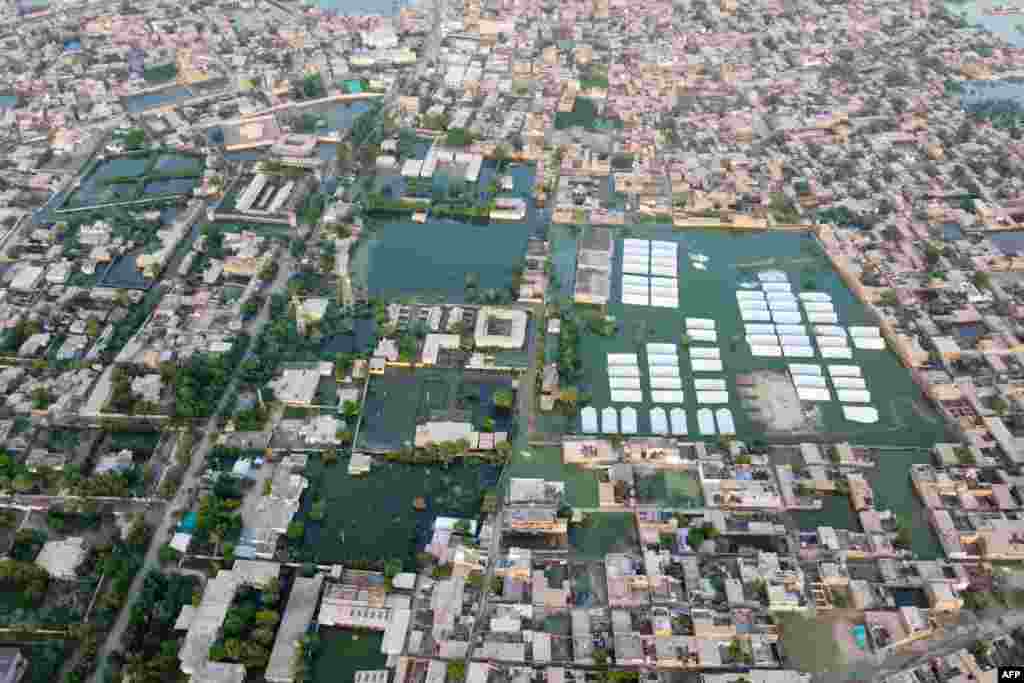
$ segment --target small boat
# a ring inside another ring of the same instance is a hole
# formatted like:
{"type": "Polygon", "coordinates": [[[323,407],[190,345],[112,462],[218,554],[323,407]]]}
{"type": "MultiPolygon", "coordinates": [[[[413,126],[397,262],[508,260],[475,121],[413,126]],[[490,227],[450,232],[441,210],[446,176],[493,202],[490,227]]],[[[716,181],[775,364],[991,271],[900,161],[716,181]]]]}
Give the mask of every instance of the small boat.
{"type": "Polygon", "coordinates": [[[759,288],[760,285],[758,283],[750,282],[741,282],[737,285],[743,289],[754,289],[759,288]]]}
{"type": "Polygon", "coordinates": [[[703,263],[705,263],[710,260],[706,255],[699,253],[695,252],[690,254],[691,260],[703,263]]]}
{"type": "Polygon", "coordinates": [[[694,268],[698,269],[699,270],[706,271],[706,266],[705,264],[700,262],[697,262],[693,264],[694,268]]]}

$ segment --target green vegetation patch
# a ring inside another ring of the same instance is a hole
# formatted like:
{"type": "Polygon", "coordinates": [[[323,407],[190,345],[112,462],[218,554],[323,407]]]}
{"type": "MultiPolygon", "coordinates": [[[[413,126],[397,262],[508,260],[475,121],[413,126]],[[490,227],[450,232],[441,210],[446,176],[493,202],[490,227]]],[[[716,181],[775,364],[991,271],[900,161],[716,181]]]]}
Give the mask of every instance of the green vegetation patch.
{"type": "Polygon", "coordinates": [[[634,518],[631,513],[608,512],[585,512],[580,523],[570,525],[569,534],[570,543],[575,551],[582,557],[599,559],[610,553],[626,553],[638,551],[638,536],[634,518]]]}

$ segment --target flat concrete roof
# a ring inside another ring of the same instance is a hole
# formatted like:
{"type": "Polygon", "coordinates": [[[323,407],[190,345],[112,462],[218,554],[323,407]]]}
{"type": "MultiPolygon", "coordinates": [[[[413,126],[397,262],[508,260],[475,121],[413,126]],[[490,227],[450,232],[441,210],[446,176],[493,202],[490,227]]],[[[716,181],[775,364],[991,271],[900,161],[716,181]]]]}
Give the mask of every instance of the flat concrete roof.
{"type": "Polygon", "coordinates": [[[294,662],[296,646],[311,622],[318,603],[323,582],[323,576],[319,574],[311,578],[299,577],[295,579],[286,607],[282,622],[277,634],[264,677],[270,683],[292,683],[294,679],[294,662]]]}

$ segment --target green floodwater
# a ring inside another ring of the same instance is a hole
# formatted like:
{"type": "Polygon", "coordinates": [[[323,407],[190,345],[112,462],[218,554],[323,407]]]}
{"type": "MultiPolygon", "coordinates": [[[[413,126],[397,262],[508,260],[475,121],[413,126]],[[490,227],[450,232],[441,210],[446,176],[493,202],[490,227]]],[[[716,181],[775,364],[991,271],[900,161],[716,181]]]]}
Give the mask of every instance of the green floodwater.
{"type": "Polygon", "coordinates": [[[148,194],[173,193],[188,194],[197,183],[196,178],[166,178],[162,180],[145,180],[144,176],[162,173],[176,173],[189,170],[200,176],[202,169],[202,161],[193,155],[164,152],[153,158],[149,155],[116,156],[100,161],[88,176],[82,179],[80,186],[73,192],[68,201],[69,208],[116,201],[139,199],[148,194]],[[104,184],[115,178],[137,178],[138,182],[130,183],[104,184]],[[154,169],[146,174],[152,160],[154,169]]]}
{"type": "Polygon", "coordinates": [[[486,465],[476,466],[457,463],[445,468],[438,466],[407,465],[377,461],[368,475],[353,477],[349,475],[347,458],[327,468],[317,459],[309,462],[306,472],[312,485],[303,497],[302,515],[305,522],[304,546],[317,562],[330,563],[358,560],[374,561],[395,558],[402,559],[408,571],[414,568],[414,556],[430,539],[435,516],[478,517],[484,489],[497,481],[497,468],[486,465]],[[320,522],[310,520],[308,514],[313,501],[321,497],[326,500],[326,517],[320,522]],[[419,511],[414,508],[414,500],[421,495],[425,499],[426,509],[419,511]]]}
{"type": "MultiPolygon", "coordinates": [[[[479,294],[489,289],[506,290],[511,286],[516,268],[523,263],[529,236],[543,232],[544,214],[536,209],[530,196],[534,175],[534,165],[512,164],[503,171],[514,179],[514,189],[500,195],[521,197],[527,200],[528,212],[525,220],[514,222],[493,222],[484,225],[432,218],[422,225],[409,220],[389,222],[375,221],[371,230],[353,252],[350,270],[354,284],[366,287],[371,296],[399,300],[415,299],[460,303],[466,300],[466,276],[475,275],[479,294]]],[[[476,187],[466,187],[467,191],[484,193],[497,174],[494,162],[486,162],[482,168],[476,187]]]]}
{"type": "Polygon", "coordinates": [[[569,531],[569,542],[577,556],[588,559],[603,559],[608,553],[636,553],[639,548],[639,540],[633,513],[629,512],[587,512],[587,521],[583,524],[571,525],[569,531]]]}
{"type": "Polygon", "coordinates": [[[594,471],[563,463],[560,447],[527,447],[515,451],[508,467],[510,468],[507,478],[541,478],[551,481],[562,481],[566,482],[565,502],[573,507],[590,508],[599,506],[597,475],[594,471]]]}
{"type": "MultiPolygon", "coordinates": [[[[740,439],[763,438],[763,429],[750,419],[740,401],[733,381],[734,375],[769,369],[784,371],[790,362],[859,364],[881,418],[874,426],[845,421],[838,401],[819,404],[824,417],[821,435],[829,440],[896,446],[929,446],[945,432],[940,416],[927,409],[920,391],[892,352],[854,350],[852,360],[754,358],[743,340],[744,329],[735,295],[739,282],[755,280],[758,270],[781,270],[787,272],[795,291],[817,291],[831,294],[841,325],[876,324],[864,306],[844,286],[811,236],[792,233],[738,233],[710,230],[680,232],[665,227],[633,228],[630,235],[640,239],[670,240],[679,243],[680,306],[678,310],[621,304],[621,261],[616,258],[608,313],[620,323],[618,334],[612,337],[585,335],[580,347],[587,387],[598,410],[610,404],[607,370],[607,353],[640,352],[642,369],[646,365],[644,344],[652,342],[679,343],[686,317],[712,318],[717,321],[718,343],[725,372],[699,374],[703,377],[725,376],[729,383],[732,410],[740,439]],[[707,272],[693,269],[686,252],[699,252],[709,257],[707,272]]],[[[687,350],[679,349],[690,435],[697,435],[696,414],[698,407],[693,389],[687,350]]],[[[637,404],[640,433],[649,432],[648,403],[637,404]]],[[[621,255],[622,238],[616,239],[616,248],[621,255]]],[[[693,346],[707,346],[695,341],[693,346]]]]}
{"type": "MultiPolygon", "coordinates": [[[[608,352],[639,352],[642,368],[646,368],[644,344],[651,342],[679,343],[686,317],[715,318],[724,373],[701,373],[702,377],[725,377],[729,384],[730,404],[740,440],[774,440],[778,435],[768,436],[750,419],[739,400],[733,376],[759,369],[785,369],[789,362],[827,364],[819,357],[806,359],[754,358],[743,341],[744,329],[735,295],[739,281],[754,281],[759,270],[785,270],[795,292],[813,290],[831,294],[841,325],[876,324],[867,310],[841,282],[813,237],[802,233],[740,233],[711,229],[676,231],[668,226],[642,226],[617,230],[616,251],[622,254],[622,237],[679,242],[680,309],[622,305],[621,300],[621,260],[616,258],[608,314],[620,321],[618,335],[607,338],[585,333],[579,346],[584,376],[583,384],[598,411],[610,404],[606,358],[608,352]],[[699,252],[709,257],[706,272],[693,269],[687,252],[699,252]]],[[[853,359],[827,362],[859,365],[881,419],[874,426],[845,421],[838,400],[822,404],[822,429],[816,434],[785,437],[792,443],[815,436],[822,441],[884,446],[879,467],[868,475],[876,493],[876,508],[892,510],[913,520],[914,549],[926,557],[938,555],[938,544],[909,485],[909,464],[928,461],[927,448],[948,436],[942,419],[930,408],[907,371],[892,352],[853,350],[853,359]]],[[[570,298],[575,276],[576,229],[552,226],[553,260],[562,296],[570,298]]],[[[687,351],[680,346],[680,366],[691,438],[699,438],[696,421],[697,406],[687,351]]],[[[634,405],[638,413],[640,434],[649,431],[648,403],[634,405]]],[[[558,426],[560,417],[545,417],[544,427],[558,426]]],[[[578,418],[570,430],[578,430],[578,418]]]]}
{"type": "Polygon", "coordinates": [[[703,507],[704,502],[699,480],[697,475],[688,471],[656,470],[645,472],[635,467],[635,482],[638,499],[643,503],[657,503],[673,508],[698,508],[703,507]]]}
{"type": "Polygon", "coordinates": [[[385,668],[387,657],[380,651],[383,640],[383,633],[363,631],[357,632],[333,628],[320,628],[319,633],[321,641],[320,651],[313,666],[315,683],[347,683],[353,680],[355,673],[362,670],[377,670],[385,668]]]}
{"type": "Polygon", "coordinates": [[[514,417],[511,413],[498,410],[493,403],[493,394],[500,389],[512,387],[511,377],[498,374],[434,368],[420,368],[415,370],[392,369],[383,375],[372,377],[367,395],[359,437],[358,447],[376,451],[385,450],[397,450],[413,443],[416,425],[422,422],[447,419],[469,421],[481,429],[486,418],[494,420],[494,430],[500,432],[513,432],[514,417]]]}
{"type": "Polygon", "coordinates": [[[524,257],[529,231],[525,223],[510,223],[475,225],[446,220],[432,220],[427,223],[401,222],[382,224],[360,247],[366,250],[369,269],[368,288],[371,296],[392,299],[413,297],[432,298],[458,304],[465,300],[466,276],[472,273],[477,276],[480,290],[492,289],[504,290],[512,283],[515,267],[524,257]]]}

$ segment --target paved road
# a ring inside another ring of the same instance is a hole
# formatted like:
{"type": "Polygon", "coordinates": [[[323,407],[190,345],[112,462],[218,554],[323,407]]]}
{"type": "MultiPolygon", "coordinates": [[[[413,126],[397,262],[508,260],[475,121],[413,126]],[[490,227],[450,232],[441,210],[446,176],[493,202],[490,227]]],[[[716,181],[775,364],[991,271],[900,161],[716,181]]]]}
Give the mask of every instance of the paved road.
{"type": "MultiPolygon", "coordinates": [[[[518,410],[521,429],[514,443],[513,458],[516,450],[528,448],[530,436],[534,431],[536,410],[535,395],[536,377],[539,370],[537,351],[537,342],[547,330],[542,328],[539,333],[530,335],[528,342],[528,351],[529,364],[525,373],[520,377],[518,393],[518,410]]],[[[504,492],[510,468],[506,465],[503,469],[496,487],[497,499],[492,536],[487,551],[488,560],[483,582],[484,595],[470,633],[466,659],[467,666],[472,658],[478,626],[486,622],[491,593],[490,588],[494,575],[496,561],[500,554],[504,492]]],[[[539,325],[543,323],[543,305],[535,305],[531,307],[535,322],[539,325]]]]}
{"type": "Polygon", "coordinates": [[[542,372],[541,364],[537,362],[538,341],[546,336],[546,328],[543,304],[538,304],[531,307],[531,313],[537,329],[534,334],[529,335],[527,343],[527,351],[529,362],[528,368],[519,379],[518,398],[518,409],[520,417],[527,439],[536,432],[536,416],[537,412],[536,395],[536,383],[538,372],[542,372]]]}
{"type": "MultiPolygon", "coordinates": [[[[169,539],[172,527],[176,520],[174,512],[186,509],[189,501],[189,491],[193,489],[205,469],[206,460],[218,430],[217,416],[225,406],[229,397],[235,395],[239,382],[239,372],[237,368],[212,415],[206,424],[203,437],[194,451],[192,459],[176,495],[166,508],[162,519],[154,532],[141,569],[135,576],[128,593],[128,598],[123,606],[113,627],[99,651],[97,671],[92,678],[92,683],[101,683],[101,675],[111,653],[120,648],[122,638],[146,575],[151,571],[159,569],[158,551],[169,539]]],[[[247,330],[252,337],[243,357],[253,352],[254,347],[260,333],[270,317],[270,301],[269,296],[257,317],[252,320],[247,330]]],[[[285,291],[287,281],[291,274],[294,260],[285,252],[280,259],[281,266],[276,277],[268,291],[274,292],[285,291]]],[[[305,240],[309,231],[300,237],[305,240]]]]}

